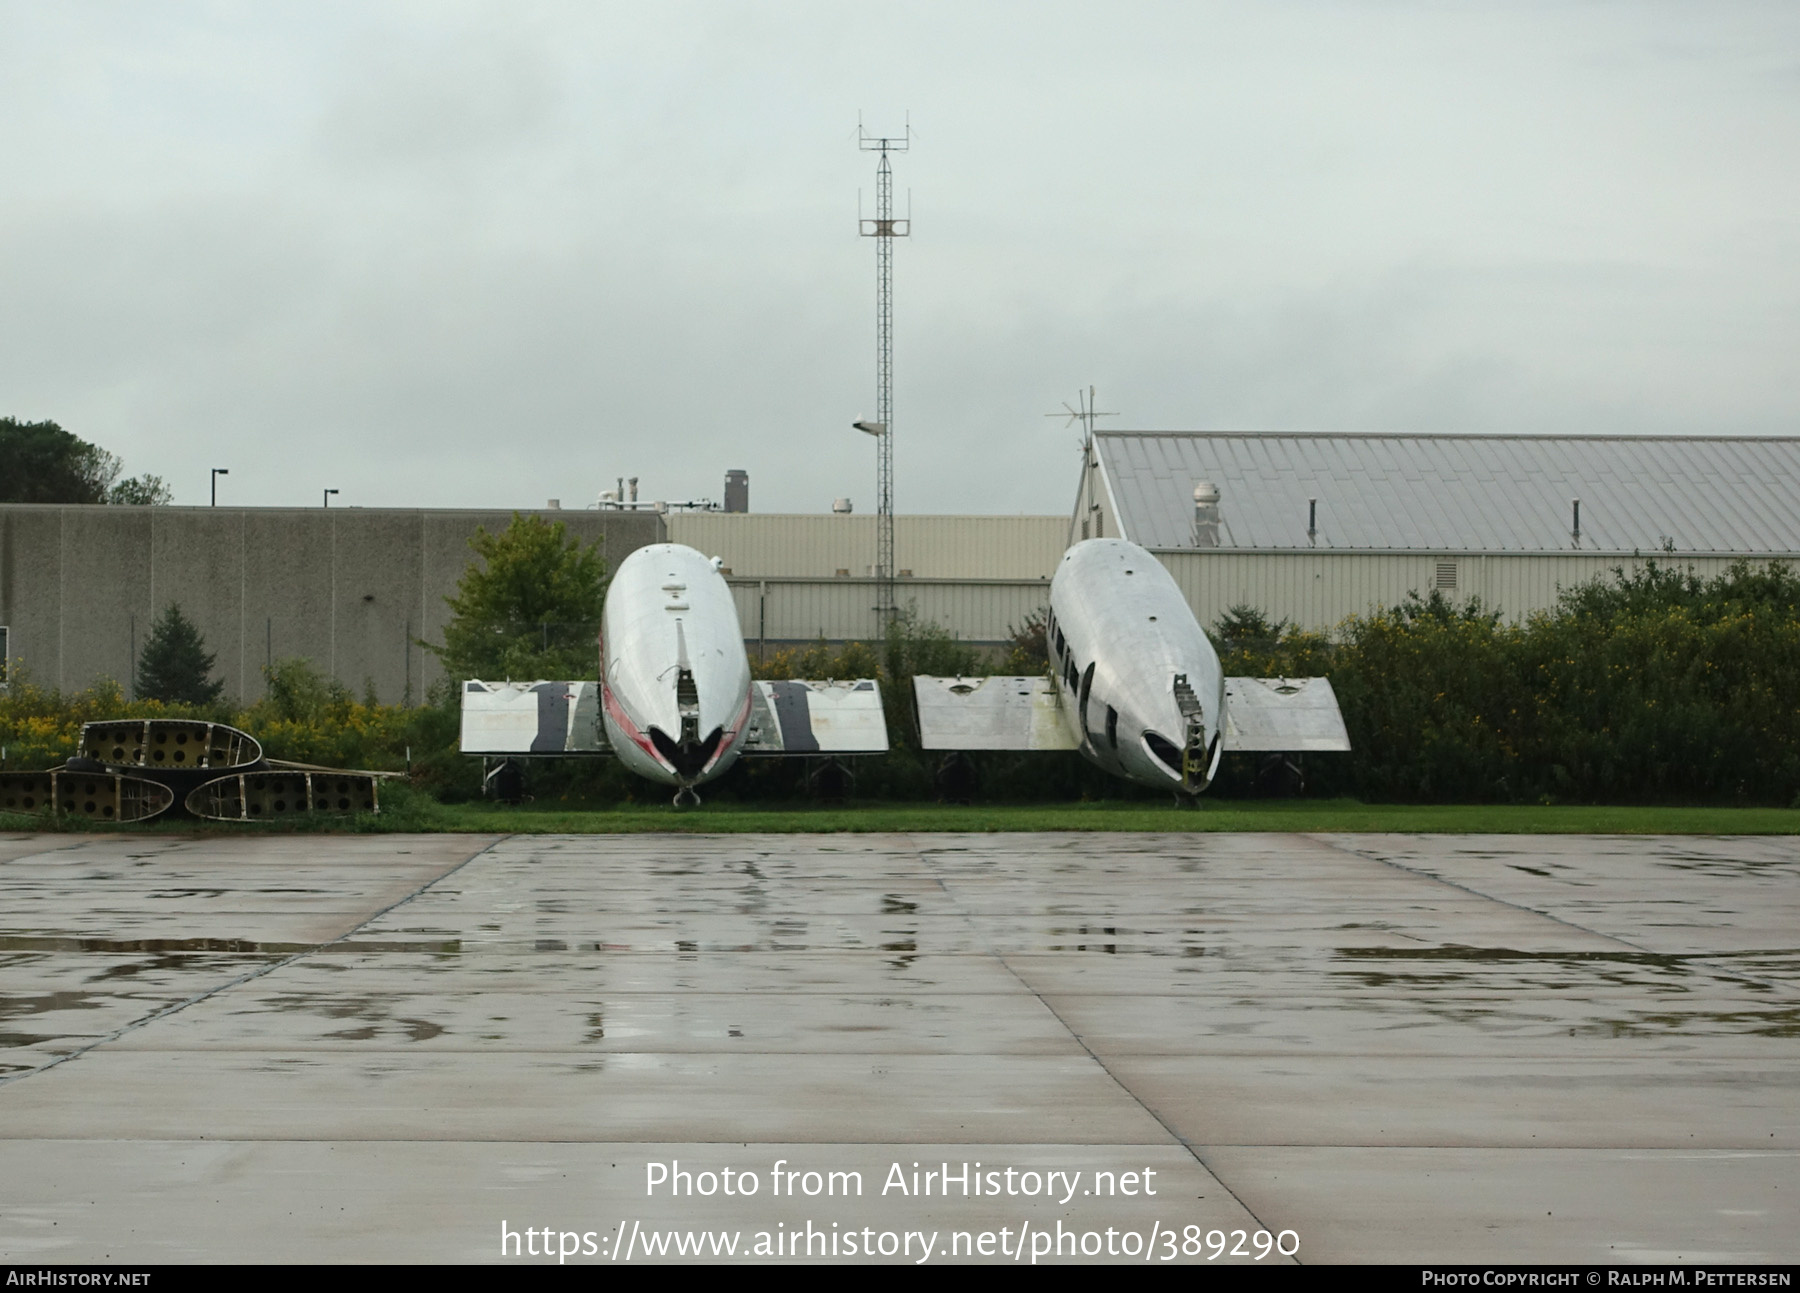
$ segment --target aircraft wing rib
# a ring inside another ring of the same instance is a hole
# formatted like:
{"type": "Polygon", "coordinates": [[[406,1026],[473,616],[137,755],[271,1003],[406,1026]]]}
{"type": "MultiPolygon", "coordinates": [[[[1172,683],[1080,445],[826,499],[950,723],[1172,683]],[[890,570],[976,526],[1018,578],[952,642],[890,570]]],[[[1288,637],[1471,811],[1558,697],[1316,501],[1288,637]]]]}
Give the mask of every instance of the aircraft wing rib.
{"type": "Polygon", "coordinates": [[[945,750],[1074,750],[1079,744],[1063,717],[1054,682],[1043,676],[995,676],[980,678],[916,676],[914,680],[922,748],[945,750]]]}
{"type": "Polygon", "coordinates": [[[1352,746],[1329,678],[1274,678],[1226,677],[1225,750],[1291,753],[1349,751],[1352,746]]]}
{"type": "Polygon", "coordinates": [[[747,756],[883,754],[890,748],[879,686],[874,679],[820,681],[808,680],[752,681],[750,727],[742,752],[747,756]]]}

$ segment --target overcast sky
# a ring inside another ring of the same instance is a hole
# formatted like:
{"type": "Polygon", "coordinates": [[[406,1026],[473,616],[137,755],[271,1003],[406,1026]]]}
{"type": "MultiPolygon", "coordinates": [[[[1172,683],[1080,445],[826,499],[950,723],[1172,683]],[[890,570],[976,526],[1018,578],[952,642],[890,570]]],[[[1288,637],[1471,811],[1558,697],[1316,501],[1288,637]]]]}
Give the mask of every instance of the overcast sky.
{"type": "Polygon", "coordinates": [[[856,121],[895,134],[910,111],[915,146],[895,167],[916,224],[896,250],[897,510],[1064,513],[1075,493],[1075,433],[1043,415],[1092,382],[1117,428],[1783,434],[1800,431],[1800,7],[1790,3],[985,3],[241,3],[0,3],[0,415],[53,420],[173,483],[178,503],[205,502],[209,467],[229,467],[220,502],[317,506],[324,486],[366,506],[583,506],[620,475],[640,475],[644,498],[720,497],[726,468],[748,468],[755,511],[825,511],[839,494],[873,507],[874,445],[848,425],[874,409],[874,245],[857,235],[858,188],[872,205],[874,159],[856,149],[856,121]]]}

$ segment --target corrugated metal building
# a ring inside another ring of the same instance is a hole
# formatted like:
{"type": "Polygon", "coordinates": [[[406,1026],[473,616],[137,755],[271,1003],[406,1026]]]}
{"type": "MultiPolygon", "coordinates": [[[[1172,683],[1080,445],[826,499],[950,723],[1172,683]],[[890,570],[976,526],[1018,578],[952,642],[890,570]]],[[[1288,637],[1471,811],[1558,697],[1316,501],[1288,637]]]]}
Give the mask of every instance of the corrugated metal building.
{"type": "MultiPolygon", "coordinates": [[[[1561,588],[1654,556],[1712,575],[1742,557],[1800,559],[1800,437],[1494,437],[1107,432],[1095,436],[1075,516],[902,516],[895,520],[899,605],[973,643],[999,644],[1048,602],[1050,576],[1072,538],[1122,534],[1152,549],[1171,571],[1204,625],[1239,603],[1315,629],[1434,588],[1517,615],[1553,605],[1561,588]],[[1209,512],[1196,514],[1195,488],[1204,481],[1209,512]]],[[[412,644],[439,634],[476,525],[505,527],[509,513],[378,510],[74,507],[0,504],[0,629],[39,679],[69,688],[129,673],[138,635],[167,601],[179,601],[200,626],[231,694],[249,701],[261,693],[261,665],[287,654],[305,655],[356,689],[369,680],[385,700],[418,695],[436,675],[435,661],[412,644]]],[[[609,561],[665,537],[722,558],[751,647],[877,637],[874,515],[547,511],[585,541],[604,537],[609,561]]]]}
{"type": "Polygon", "coordinates": [[[1554,604],[1560,589],[1653,556],[1712,574],[1738,560],[1800,557],[1800,437],[1618,437],[1359,435],[1217,432],[1120,432],[1097,433],[1070,538],[1120,534],[1153,550],[1175,576],[1204,624],[1239,602],[1314,629],[1433,588],[1519,616],[1554,604]]]}
{"type": "MultiPolygon", "coordinates": [[[[775,514],[673,511],[665,517],[669,539],[721,557],[734,576],[816,578],[865,577],[873,573],[876,556],[876,516],[868,514],[775,514]]],[[[901,515],[895,518],[896,570],[920,579],[1048,579],[1066,548],[1068,518],[1060,516],[901,515]]]]}
{"type": "MultiPolygon", "coordinates": [[[[676,512],[667,515],[668,538],[724,560],[747,640],[762,648],[802,642],[864,640],[877,637],[875,563],[877,518],[873,515],[676,512]]],[[[1066,546],[1069,521],[1061,516],[912,515],[895,517],[895,564],[901,580],[896,603],[926,621],[946,626],[967,642],[1000,644],[1048,601],[1048,581],[1066,546]]]]}

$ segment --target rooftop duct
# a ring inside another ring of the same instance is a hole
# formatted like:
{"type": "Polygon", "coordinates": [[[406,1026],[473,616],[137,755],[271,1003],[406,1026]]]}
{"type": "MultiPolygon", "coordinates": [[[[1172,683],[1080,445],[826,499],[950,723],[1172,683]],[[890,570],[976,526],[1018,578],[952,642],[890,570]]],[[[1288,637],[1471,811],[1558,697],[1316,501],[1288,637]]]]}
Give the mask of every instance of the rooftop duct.
{"type": "Polygon", "coordinates": [[[1219,505],[1221,494],[1218,486],[1211,481],[1201,480],[1196,483],[1193,492],[1194,506],[1193,545],[1198,548],[1215,548],[1219,547],[1220,516],[1219,505]]]}

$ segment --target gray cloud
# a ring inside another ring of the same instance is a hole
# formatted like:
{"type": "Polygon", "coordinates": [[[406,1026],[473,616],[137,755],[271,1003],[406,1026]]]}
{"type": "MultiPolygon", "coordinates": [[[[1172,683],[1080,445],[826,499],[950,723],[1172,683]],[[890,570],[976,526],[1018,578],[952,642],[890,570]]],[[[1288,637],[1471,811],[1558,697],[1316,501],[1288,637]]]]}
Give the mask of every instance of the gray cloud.
{"type": "Polygon", "coordinates": [[[627,473],[657,496],[717,495],[726,467],[748,466],[758,509],[822,510],[840,493],[871,501],[872,454],[848,423],[873,405],[873,251],[855,232],[856,189],[871,190],[873,162],[853,144],[857,110],[886,130],[909,108],[920,137],[897,167],[918,223],[897,256],[899,499],[904,510],[1061,511],[1071,488],[1070,433],[1042,415],[1092,381],[1121,425],[1369,430],[1792,431],[1800,287],[1794,223],[1800,88],[1791,71],[1799,18],[1783,5],[1360,5],[1320,2],[1275,5],[922,5],[876,15],[836,5],[173,7],[0,5],[10,39],[0,94],[0,413],[54,418],[202,499],[209,465],[229,465],[235,501],[310,504],[331,484],[346,502],[459,506],[577,502],[627,473]]]}

